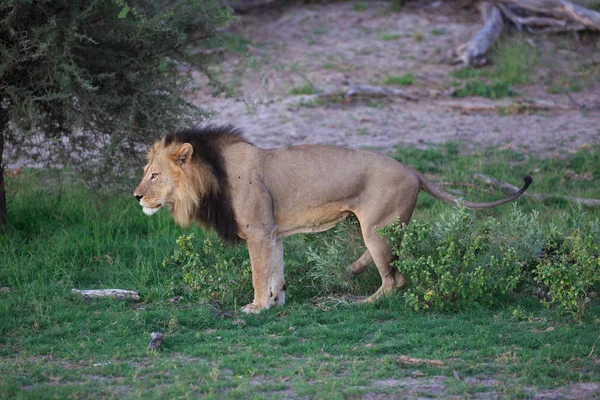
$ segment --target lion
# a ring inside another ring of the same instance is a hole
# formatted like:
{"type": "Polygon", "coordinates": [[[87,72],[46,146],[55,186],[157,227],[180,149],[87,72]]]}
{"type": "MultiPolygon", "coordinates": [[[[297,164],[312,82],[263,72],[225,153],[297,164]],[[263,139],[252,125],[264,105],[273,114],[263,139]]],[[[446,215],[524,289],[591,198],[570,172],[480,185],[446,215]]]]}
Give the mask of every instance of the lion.
{"type": "Polygon", "coordinates": [[[246,242],[250,255],[254,301],[241,309],[246,313],[255,313],[285,303],[286,285],[284,277],[283,239],[293,234],[320,232],[331,228],[351,214],[357,217],[366,248],[364,254],[348,268],[357,275],[374,262],[381,277],[382,285],[367,301],[371,302],[405,284],[406,278],[390,264],[394,258],[390,245],[375,229],[397,221],[408,225],[414,210],[419,191],[423,190],[435,198],[451,205],[461,204],[472,209],[485,209],[513,201],[523,194],[532,182],[532,177],[524,176],[524,185],[517,193],[499,200],[488,202],[463,201],[440,188],[421,173],[386,156],[369,151],[324,145],[302,145],[271,149],[261,149],[248,142],[241,131],[231,126],[212,126],[188,129],[168,134],[150,149],[143,178],[134,193],[145,214],[152,215],[163,207],[168,208],[177,224],[186,226],[195,220],[202,227],[214,230],[222,240],[229,243],[246,242]]]}

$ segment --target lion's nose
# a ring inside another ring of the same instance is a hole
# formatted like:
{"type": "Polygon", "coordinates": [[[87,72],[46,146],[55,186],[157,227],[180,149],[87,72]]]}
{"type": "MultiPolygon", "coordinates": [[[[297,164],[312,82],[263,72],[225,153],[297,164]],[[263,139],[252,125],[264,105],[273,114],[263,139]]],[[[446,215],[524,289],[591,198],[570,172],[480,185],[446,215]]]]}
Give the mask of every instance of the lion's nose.
{"type": "Polygon", "coordinates": [[[134,193],[134,195],[138,202],[140,202],[143,197],[143,195],[135,195],[134,193]]]}

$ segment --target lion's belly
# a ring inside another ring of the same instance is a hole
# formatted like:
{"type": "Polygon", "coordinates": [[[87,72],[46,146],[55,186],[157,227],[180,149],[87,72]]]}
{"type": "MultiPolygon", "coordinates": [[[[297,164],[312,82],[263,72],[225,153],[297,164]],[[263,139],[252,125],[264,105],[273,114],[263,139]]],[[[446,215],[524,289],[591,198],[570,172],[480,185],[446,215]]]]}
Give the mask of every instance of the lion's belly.
{"type": "Polygon", "coordinates": [[[351,213],[345,210],[338,204],[331,205],[322,206],[317,209],[312,209],[295,210],[291,212],[280,213],[276,212],[275,217],[278,234],[278,239],[299,233],[313,233],[325,231],[333,227],[351,213]]]}

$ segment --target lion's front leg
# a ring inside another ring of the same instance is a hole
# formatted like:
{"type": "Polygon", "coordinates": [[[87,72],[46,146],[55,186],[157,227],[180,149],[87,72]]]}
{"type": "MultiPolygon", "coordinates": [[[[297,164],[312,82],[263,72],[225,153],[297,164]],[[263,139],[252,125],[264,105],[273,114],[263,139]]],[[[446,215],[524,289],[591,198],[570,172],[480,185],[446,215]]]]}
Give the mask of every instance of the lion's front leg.
{"type": "Polygon", "coordinates": [[[247,237],[247,242],[252,268],[252,280],[254,292],[254,299],[252,303],[243,307],[242,311],[246,313],[258,313],[263,309],[267,309],[277,304],[282,304],[285,300],[285,293],[281,296],[283,289],[283,249],[281,240],[277,240],[274,234],[260,234],[247,237]],[[281,286],[279,290],[275,288],[281,286]]]}

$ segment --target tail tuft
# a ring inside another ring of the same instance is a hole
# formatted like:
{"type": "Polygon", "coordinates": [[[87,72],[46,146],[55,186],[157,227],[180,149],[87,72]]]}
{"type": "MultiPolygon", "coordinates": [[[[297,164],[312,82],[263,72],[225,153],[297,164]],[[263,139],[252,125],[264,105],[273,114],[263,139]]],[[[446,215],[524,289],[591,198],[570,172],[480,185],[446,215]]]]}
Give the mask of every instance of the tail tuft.
{"type": "Polygon", "coordinates": [[[533,180],[531,176],[528,175],[523,177],[523,180],[525,184],[525,187],[527,187],[533,183],[533,180]]]}

